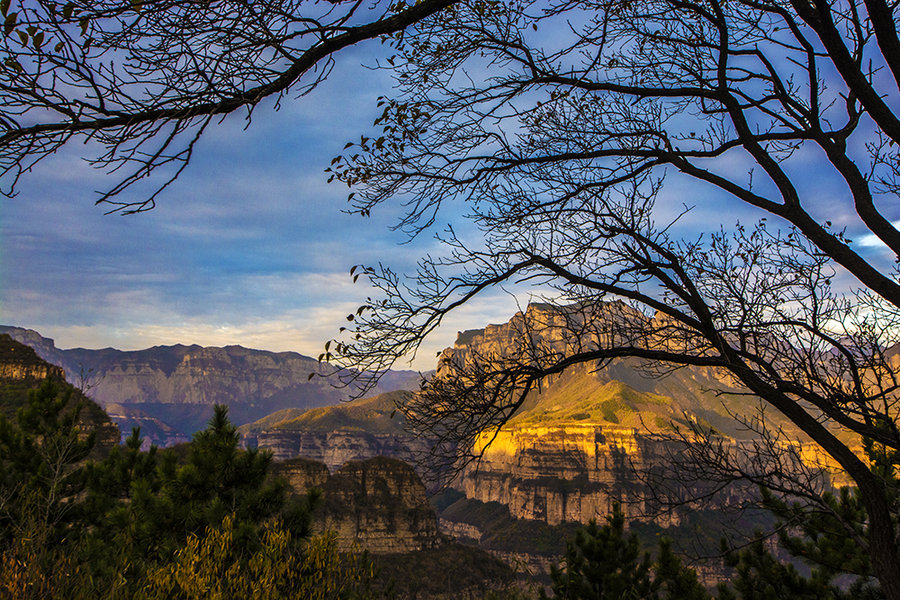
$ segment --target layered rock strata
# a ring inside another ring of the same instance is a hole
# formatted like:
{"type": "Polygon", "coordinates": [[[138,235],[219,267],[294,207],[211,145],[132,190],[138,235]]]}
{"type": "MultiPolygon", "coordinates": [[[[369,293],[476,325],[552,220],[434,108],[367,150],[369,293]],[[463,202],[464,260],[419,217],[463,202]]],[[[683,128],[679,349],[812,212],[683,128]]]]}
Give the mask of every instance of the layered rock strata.
{"type": "Polygon", "coordinates": [[[85,434],[92,432],[95,436],[97,448],[101,453],[118,444],[120,435],[118,428],[101,408],[79,390],[66,381],[64,370],[41,359],[32,348],[16,341],[6,334],[0,334],[0,399],[2,403],[0,411],[8,417],[13,417],[17,409],[27,403],[28,391],[39,387],[44,380],[50,379],[55,381],[63,388],[72,388],[73,400],[81,405],[79,424],[85,434]]]}
{"type": "MultiPolygon", "coordinates": [[[[618,502],[629,519],[658,513],[654,492],[645,483],[647,472],[669,470],[686,443],[701,443],[694,432],[713,432],[717,444],[737,462],[749,458],[782,461],[808,473],[820,473],[824,485],[846,483],[837,465],[785,418],[774,411],[761,412],[760,401],[748,396],[726,372],[707,367],[655,368],[632,358],[578,365],[542,382],[541,389],[531,392],[519,410],[499,433],[488,432],[475,450],[476,456],[493,437],[480,462],[466,470],[456,487],[469,498],[508,505],[512,516],[554,524],[605,517],[618,502]],[[750,423],[764,415],[769,433],[779,437],[768,439],[777,457],[753,447],[760,441],[759,433],[735,418],[739,414],[750,423]]],[[[466,373],[474,364],[490,365],[508,360],[545,360],[602,346],[603,332],[639,331],[650,318],[619,302],[581,308],[533,304],[506,323],[460,333],[454,346],[443,351],[437,371],[437,378],[466,373]]],[[[677,492],[685,498],[694,496],[691,486],[702,485],[699,470],[689,473],[699,479],[677,492]]],[[[662,526],[678,524],[678,512],[662,516],[662,526]]],[[[664,474],[676,487],[680,472],[664,474]]],[[[738,500],[721,494],[716,501],[726,503],[738,500]]]]}
{"type": "Polygon", "coordinates": [[[464,474],[457,486],[466,496],[486,503],[494,501],[506,505],[514,517],[543,521],[553,526],[565,521],[585,522],[611,514],[614,504],[619,503],[629,519],[649,514],[655,506],[640,474],[650,465],[660,463],[667,454],[666,442],[648,435],[639,435],[631,428],[600,427],[593,425],[568,425],[555,427],[517,427],[499,432],[493,442],[485,451],[481,462],[464,474]]]}
{"type": "Polygon", "coordinates": [[[406,462],[414,462],[416,452],[424,449],[424,444],[407,435],[397,434],[381,434],[358,431],[339,430],[330,432],[312,431],[293,431],[281,429],[275,429],[259,433],[256,438],[258,447],[272,451],[275,460],[285,460],[300,457],[322,462],[333,472],[349,461],[357,461],[379,456],[391,457],[406,462]]]}
{"type": "Polygon", "coordinates": [[[321,488],[324,500],[314,519],[315,526],[321,531],[333,531],[337,533],[340,546],[345,549],[363,549],[376,554],[410,552],[437,547],[441,540],[434,511],[428,502],[424,485],[411,467],[400,460],[378,457],[365,460],[348,462],[331,475],[324,463],[300,458],[276,464],[275,473],[286,478],[296,493],[305,495],[310,487],[321,488]]]}

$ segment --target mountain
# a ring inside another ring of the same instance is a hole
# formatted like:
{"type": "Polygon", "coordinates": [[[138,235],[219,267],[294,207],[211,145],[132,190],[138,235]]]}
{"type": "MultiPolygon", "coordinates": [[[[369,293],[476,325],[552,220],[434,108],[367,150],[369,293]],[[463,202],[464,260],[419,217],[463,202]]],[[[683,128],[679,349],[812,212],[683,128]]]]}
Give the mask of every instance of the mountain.
{"type": "MultiPolygon", "coordinates": [[[[692,425],[714,431],[738,443],[756,439],[758,435],[734,419],[734,415],[755,415],[760,402],[739,389],[727,373],[712,368],[692,366],[652,373],[638,359],[622,358],[599,364],[579,364],[542,382],[541,388],[531,393],[488,450],[481,466],[489,464],[491,455],[514,452],[516,434],[530,438],[528,431],[557,431],[612,432],[613,437],[624,435],[643,440],[656,436],[669,437],[677,430],[689,432],[692,425]],[[503,451],[505,443],[513,445],[503,451]]],[[[318,436],[318,461],[329,444],[325,438],[340,432],[343,445],[348,433],[359,432],[357,437],[371,439],[374,434],[403,439],[402,416],[393,410],[409,396],[394,395],[373,397],[338,406],[312,410],[292,409],[273,414],[242,428],[242,433],[284,458],[296,456],[301,446],[300,436],[318,436]]],[[[523,342],[551,349],[566,343],[560,308],[546,304],[533,304],[504,323],[461,332],[454,345],[441,353],[436,377],[446,376],[448,363],[464,364],[476,357],[494,357],[497,361],[516,352],[523,342]]],[[[766,414],[769,426],[781,428],[799,442],[808,441],[780,414],[766,414]]],[[[625,304],[609,303],[602,318],[635,318],[625,304]]],[[[552,436],[543,439],[539,436],[521,447],[536,453],[552,436]]],[[[495,432],[485,432],[485,440],[492,438],[495,432]]],[[[635,449],[637,441],[627,443],[635,449]]]]}
{"type": "MultiPolygon", "coordinates": [[[[334,367],[294,352],[271,352],[235,346],[218,347],[184,346],[158,346],[138,351],[123,351],[110,348],[97,350],[57,348],[54,341],[32,330],[0,325],[0,331],[31,347],[45,360],[64,369],[100,406],[107,406],[124,431],[138,424],[152,441],[164,445],[183,441],[205,426],[215,403],[228,405],[230,418],[238,425],[253,421],[281,409],[292,408],[304,409],[336,404],[349,398],[352,390],[335,386],[334,367]]],[[[418,387],[419,374],[411,371],[388,372],[378,391],[418,387]]]]}
{"type": "MultiPolygon", "coordinates": [[[[735,420],[732,415],[754,415],[760,402],[737,387],[728,374],[704,367],[688,367],[649,374],[643,363],[633,359],[617,359],[606,363],[575,366],[543,382],[502,430],[484,432],[475,453],[483,451],[482,459],[464,470],[439,499],[440,526],[444,532],[475,543],[512,561],[522,561],[543,572],[564,547],[563,540],[573,532],[571,524],[606,517],[619,502],[628,518],[643,528],[679,528],[685,535],[668,530],[668,536],[693,538],[692,532],[702,532],[712,554],[717,548],[725,507],[748,499],[737,491],[719,496],[715,504],[704,511],[692,505],[665,513],[643,477],[647,472],[664,470],[687,447],[673,435],[678,431],[690,438],[692,425],[720,434],[723,448],[739,456],[752,448],[759,436],[735,420]]],[[[281,459],[303,456],[326,462],[333,471],[344,459],[388,454],[409,461],[425,444],[402,431],[398,415],[388,420],[396,402],[402,402],[410,396],[396,395],[359,400],[345,405],[274,415],[242,429],[281,459]]],[[[462,364],[476,356],[502,360],[526,344],[548,348],[567,342],[560,333],[558,307],[535,303],[506,323],[460,333],[455,345],[443,351],[435,377],[445,376],[447,360],[462,364]]],[[[784,418],[766,412],[767,423],[783,433],[806,465],[830,470],[833,482],[841,483],[841,476],[826,457],[784,418]]],[[[604,318],[618,319],[629,308],[611,303],[604,318]]],[[[704,482],[680,485],[678,493],[693,494],[704,482]]],[[[706,572],[710,583],[723,575],[715,564],[706,572]]],[[[676,480],[685,474],[668,471],[676,480]]],[[[760,523],[748,523],[747,531],[760,523]]]]}
{"type": "MultiPolygon", "coordinates": [[[[66,379],[64,370],[40,358],[32,348],[16,341],[8,335],[0,334],[0,414],[8,418],[13,418],[20,407],[26,405],[29,390],[36,389],[46,379],[54,380],[64,389],[73,387],[66,379]]],[[[73,388],[73,400],[82,404],[82,410],[78,424],[85,430],[96,432],[97,448],[101,452],[117,444],[119,440],[119,430],[102,408],[82,394],[79,389],[73,388]]]]}
{"type": "MultiPolygon", "coordinates": [[[[475,500],[505,504],[514,516],[556,524],[568,521],[582,521],[611,513],[614,503],[620,502],[627,516],[637,518],[657,512],[656,502],[643,480],[645,473],[672,463],[696,439],[692,427],[718,434],[723,449],[738,457],[749,456],[760,434],[734,418],[738,415],[748,420],[759,416],[760,401],[738,387],[728,373],[713,368],[688,366],[676,369],[648,369],[646,363],[628,357],[603,363],[576,365],[542,383],[501,431],[484,431],[474,451],[483,455],[478,464],[466,470],[456,487],[475,500]]],[[[474,357],[493,357],[497,361],[518,351],[524,345],[550,351],[573,343],[568,325],[583,317],[573,308],[534,303],[504,324],[462,333],[454,346],[441,353],[442,364],[465,364],[474,357]]],[[[806,466],[829,470],[834,481],[843,483],[842,476],[827,457],[784,417],[772,410],[765,412],[766,428],[780,432],[782,441],[790,443],[806,466]]],[[[612,302],[599,309],[591,318],[608,320],[613,325],[629,319],[649,319],[623,304],[612,302]]],[[[676,512],[666,517],[676,524],[682,516],[676,512]]]]}
{"type": "Polygon", "coordinates": [[[403,430],[403,417],[395,408],[409,399],[411,392],[400,390],[332,406],[304,410],[290,409],[279,412],[239,428],[245,443],[272,451],[275,460],[287,460],[298,456],[323,462],[333,471],[348,461],[365,459],[376,456],[389,456],[414,463],[416,453],[425,450],[424,441],[415,439],[403,430]]]}

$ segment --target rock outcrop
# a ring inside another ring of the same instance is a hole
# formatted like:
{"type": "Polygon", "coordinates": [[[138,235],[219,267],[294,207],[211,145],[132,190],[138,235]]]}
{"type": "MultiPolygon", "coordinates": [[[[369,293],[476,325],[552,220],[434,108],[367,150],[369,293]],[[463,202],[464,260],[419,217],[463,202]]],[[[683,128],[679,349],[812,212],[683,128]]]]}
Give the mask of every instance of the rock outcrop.
{"type": "Polygon", "coordinates": [[[330,471],[324,463],[314,460],[301,457],[283,461],[273,462],[273,474],[286,480],[295,495],[306,495],[310,487],[323,489],[330,478],[330,471]]]}
{"type": "Polygon", "coordinates": [[[424,485],[411,467],[402,461],[383,456],[360,461],[349,461],[331,475],[323,463],[301,458],[275,464],[275,473],[287,479],[295,493],[305,494],[311,486],[319,488],[324,492],[322,505],[318,510],[314,522],[319,531],[336,531],[340,546],[346,549],[364,549],[375,554],[385,554],[417,551],[438,546],[441,540],[438,530],[435,512],[428,502],[424,485]]]}
{"type": "MultiPolygon", "coordinates": [[[[158,444],[166,445],[189,439],[191,434],[204,428],[212,413],[213,404],[228,404],[230,418],[238,425],[251,422],[284,408],[305,409],[336,404],[349,398],[350,390],[333,386],[334,367],[297,353],[254,350],[239,346],[209,347],[177,345],[156,347],[135,351],[122,351],[110,348],[98,350],[56,348],[54,341],[28,329],[0,325],[0,331],[32,347],[45,360],[62,368],[73,377],[84,379],[84,386],[101,406],[115,405],[115,414],[126,431],[136,424],[148,428],[143,432],[158,444]]],[[[380,391],[415,387],[420,379],[417,373],[406,371],[385,373],[380,391]]]]}
{"type": "Polygon", "coordinates": [[[40,359],[32,348],[17,342],[8,336],[0,333],[0,380],[8,382],[21,382],[29,384],[39,382],[48,378],[65,379],[63,369],[40,359]]]}
{"type": "MultiPolygon", "coordinates": [[[[635,518],[656,512],[652,497],[640,476],[652,464],[661,464],[667,457],[667,442],[650,435],[642,435],[630,428],[573,424],[562,426],[523,426],[502,430],[486,450],[480,464],[466,471],[456,486],[468,497],[484,502],[498,502],[507,506],[514,517],[542,521],[554,525],[567,521],[584,522],[611,514],[614,504],[620,503],[628,518],[635,518]]],[[[664,526],[675,523],[659,523],[664,526]]]]}
{"type": "Polygon", "coordinates": [[[54,380],[61,386],[72,390],[73,400],[81,405],[79,424],[83,432],[94,432],[98,451],[103,452],[118,444],[120,435],[118,427],[113,423],[103,409],[66,381],[64,370],[40,358],[32,348],[16,341],[6,334],[0,334],[0,413],[13,418],[17,409],[27,403],[28,391],[39,387],[44,380],[49,379],[54,380]]]}

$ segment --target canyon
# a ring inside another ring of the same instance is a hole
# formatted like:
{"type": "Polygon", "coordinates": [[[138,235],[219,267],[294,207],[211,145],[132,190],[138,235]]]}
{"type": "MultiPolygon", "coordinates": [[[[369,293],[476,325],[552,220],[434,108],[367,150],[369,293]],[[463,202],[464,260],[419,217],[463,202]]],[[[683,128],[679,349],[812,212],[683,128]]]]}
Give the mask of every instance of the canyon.
{"type": "MultiPolygon", "coordinates": [[[[500,560],[477,548],[457,543],[440,532],[435,511],[429,502],[425,487],[413,468],[401,460],[381,456],[332,464],[333,474],[325,463],[301,458],[276,462],[272,467],[271,476],[285,480],[294,496],[316,495],[312,522],[314,534],[334,534],[341,552],[367,552],[365,560],[373,560],[373,589],[390,590],[391,597],[436,600],[440,598],[483,598],[486,593],[504,587],[512,581],[512,571],[500,560]]],[[[14,340],[8,335],[0,334],[0,412],[6,418],[14,417],[18,409],[27,403],[30,392],[50,380],[80,406],[79,435],[96,434],[98,443],[89,458],[100,459],[119,443],[119,430],[100,406],[83,395],[81,390],[67,382],[64,370],[41,359],[33,349],[14,340]]],[[[342,419],[351,423],[356,416],[373,416],[372,409],[392,405],[392,398],[406,392],[394,392],[374,403],[369,402],[363,415],[343,414],[342,419]]],[[[389,414],[382,426],[392,430],[389,414]]],[[[171,457],[187,451],[185,445],[171,457]]],[[[371,423],[377,426],[377,416],[371,423]]]]}
{"type": "MultiPolygon", "coordinates": [[[[344,402],[343,391],[323,387],[319,377],[302,382],[323,365],[299,355],[267,353],[237,347],[215,348],[169,346],[134,353],[78,350],[108,354],[95,387],[111,413],[163,431],[160,436],[184,435],[170,425],[171,416],[208,408],[217,386],[226,386],[239,411],[250,396],[258,409],[278,408],[239,427],[244,445],[271,451],[280,471],[299,493],[311,486],[326,490],[321,523],[338,531],[346,544],[363,544],[375,553],[424,552],[438,548],[441,534],[475,544],[506,561],[527,564],[532,571],[546,573],[580,523],[603,518],[619,505],[632,527],[677,538],[699,534],[715,547],[726,509],[748,500],[749,489],[730,487],[702,506],[690,500],[705,494],[709,486],[689,470],[680,470],[679,461],[710,439],[732,458],[752,454],[760,434],[734,418],[760,415],[760,402],[737,387],[727,374],[705,366],[660,370],[630,358],[574,366],[541,382],[501,429],[482,431],[471,451],[480,459],[461,468],[446,490],[420,488],[416,475],[429,476],[421,459],[429,450],[429,441],[406,432],[403,407],[415,396],[404,390],[377,393],[403,382],[410,389],[419,377],[388,373],[370,397],[344,402]],[[367,513],[366,504],[383,506],[396,501],[398,513],[367,513]],[[422,507],[425,492],[431,493],[437,516],[422,507]],[[279,405],[281,398],[291,397],[295,405],[279,405]],[[681,505],[671,508],[663,501],[679,499],[681,505]],[[405,500],[387,500],[386,491],[405,500]],[[646,479],[660,476],[651,487],[646,479]]],[[[537,349],[552,353],[573,344],[570,321],[554,306],[534,303],[505,323],[459,333],[455,344],[440,354],[435,377],[448,377],[453,369],[487,357],[500,361],[537,349]]],[[[827,485],[844,483],[841,472],[784,418],[766,413],[768,426],[780,434],[775,447],[827,485]]],[[[630,318],[627,307],[611,302],[599,318],[630,318]]],[[[82,356],[75,351],[55,351],[51,340],[39,339],[47,354],[63,352],[68,362],[82,356]]],[[[710,583],[723,576],[719,565],[701,568],[710,583]]]]}
{"type": "MultiPolygon", "coordinates": [[[[654,372],[635,359],[616,359],[602,363],[575,366],[544,381],[503,428],[483,432],[472,450],[481,458],[462,469],[437,504],[440,529],[446,534],[487,549],[504,560],[526,564],[534,572],[546,573],[563,549],[576,524],[603,518],[619,505],[633,527],[648,528],[649,534],[688,537],[701,530],[705,543],[718,547],[718,529],[729,506],[739,506],[753,490],[732,487],[702,505],[688,501],[708,491],[704,481],[687,481],[696,474],[673,468],[697,435],[713,434],[720,448],[737,458],[752,451],[759,435],[734,419],[734,415],[752,416],[761,408],[758,400],[744,394],[726,374],[702,366],[654,372]],[[661,490],[647,485],[651,474],[663,481],[670,496],[661,499],[661,490]],[[660,500],[688,500],[672,510],[660,500]]],[[[246,440],[269,450],[280,460],[303,455],[323,462],[332,473],[346,461],[382,455],[415,462],[429,445],[405,432],[401,408],[411,396],[399,393],[358,400],[337,406],[274,416],[241,428],[246,440]]],[[[555,307],[534,303],[506,323],[460,333],[454,346],[442,352],[435,376],[445,376],[448,365],[465,363],[475,357],[503,357],[515,352],[526,333],[545,347],[566,343],[555,307]]],[[[823,485],[843,483],[841,472],[782,417],[768,414],[770,427],[780,428],[783,448],[803,466],[821,475],[823,485]]],[[[700,568],[709,583],[724,576],[720,564],[700,568]]],[[[416,464],[421,474],[426,475],[423,464],[416,464]]],[[[757,523],[744,522],[749,531],[757,523]]],[[[625,310],[612,305],[609,311],[625,310]]]]}
{"type": "MultiPolygon", "coordinates": [[[[541,521],[549,525],[603,518],[619,503],[630,519],[663,519],[672,526],[679,522],[681,511],[666,511],[659,517],[661,506],[646,485],[647,474],[674,462],[696,432],[715,431],[718,441],[736,457],[752,447],[756,434],[734,419],[734,415],[753,415],[760,402],[743,394],[726,375],[710,368],[687,367],[652,376],[634,359],[616,359],[600,365],[577,365],[543,382],[541,389],[531,392],[520,409],[500,431],[483,431],[472,452],[481,458],[464,469],[450,485],[468,498],[486,503],[497,502],[507,507],[513,517],[541,521]]],[[[248,443],[270,450],[278,460],[301,456],[325,462],[332,471],[348,460],[384,455],[414,462],[428,449],[427,440],[415,438],[405,431],[401,407],[411,399],[410,392],[399,392],[302,412],[282,412],[240,428],[248,443]]],[[[558,309],[547,305],[533,304],[506,323],[460,333],[454,346],[441,353],[437,378],[450,362],[463,363],[475,356],[501,357],[514,351],[526,332],[546,345],[561,344],[558,309]]],[[[785,419],[772,416],[770,423],[791,439],[791,447],[805,464],[827,471],[837,483],[841,474],[785,419]]],[[[674,491],[687,498],[692,491],[684,487],[674,491]]],[[[733,501],[726,494],[719,502],[733,501]]]]}
{"type": "MultiPolygon", "coordinates": [[[[354,388],[336,386],[336,370],[326,363],[292,352],[272,352],[250,349],[239,346],[209,347],[177,345],[156,347],[133,351],[123,351],[110,348],[96,350],[57,348],[53,340],[30,329],[0,325],[0,332],[32,348],[44,360],[63,369],[73,383],[108,411],[125,434],[138,425],[148,441],[164,446],[189,440],[193,433],[204,428],[215,404],[228,405],[230,419],[237,424],[248,423],[282,409],[303,409],[337,404],[350,398],[354,388]]],[[[420,379],[419,374],[411,371],[392,371],[383,375],[378,391],[416,388],[420,379]]]]}

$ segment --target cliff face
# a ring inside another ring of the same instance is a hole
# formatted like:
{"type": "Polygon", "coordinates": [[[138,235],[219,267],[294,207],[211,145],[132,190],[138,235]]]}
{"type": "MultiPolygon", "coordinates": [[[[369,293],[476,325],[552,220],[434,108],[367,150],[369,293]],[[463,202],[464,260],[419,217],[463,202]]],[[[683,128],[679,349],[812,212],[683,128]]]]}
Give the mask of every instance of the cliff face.
{"type": "Polygon", "coordinates": [[[321,462],[301,457],[285,461],[274,462],[272,468],[273,474],[286,480],[295,495],[306,495],[308,490],[313,487],[323,489],[330,478],[329,468],[321,462]]]}
{"type": "MultiPolygon", "coordinates": [[[[522,407],[487,448],[480,463],[466,471],[455,486],[469,498],[507,505],[513,516],[556,524],[566,521],[583,522],[609,514],[617,501],[630,519],[657,512],[650,489],[642,480],[648,471],[670,469],[674,456],[683,450],[681,438],[694,439],[691,427],[716,431],[723,449],[737,459],[750,453],[741,449],[744,444],[752,444],[757,434],[734,419],[732,415],[756,415],[758,404],[741,392],[727,374],[710,368],[687,367],[650,376],[642,365],[633,359],[617,359],[598,365],[575,366],[544,382],[541,390],[531,393],[522,407]]],[[[437,377],[449,372],[449,365],[514,356],[525,340],[547,354],[577,344],[590,345],[590,340],[573,340],[565,334],[578,329],[580,314],[537,303],[505,324],[461,333],[455,346],[444,351],[437,377]]],[[[781,460],[794,460],[828,473],[835,485],[846,484],[845,475],[789,421],[773,411],[765,413],[769,429],[780,429],[784,435],[780,443],[792,449],[781,460]]],[[[618,322],[648,319],[623,305],[611,302],[591,317],[618,322]]],[[[655,519],[662,526],[677,524],[681,516],[677,513],[655,519]]],[[[476,455],[495,434],[483,434],[476,455]]],[[[686,488],[679,490],[686,497],[695,496],[696,489],[686,488]]],[[[726,495],[718,497],[720,502],[736,501],[726,495]]]]}
{"type": "MultiPolygon", "coordinates": [[[[140,424],[156,443],[167,444],[188,439],[192,433],[203,428],[210,417],[212,404],[228,404],[232,421],[240,425],[285,408],[305,409],[335,404],[349,397],[349,389],[335,387],[329,375],[334,371],[333,367],[296,353],[253,350],[241,347],[160,346],[138,351],[68,349],[57,349],[53,341],[27,329],[1,326],[0,331],[31,346],[47,361],[61,367],[76,378],[83,377],[92,397],[102,406],[115,405],[115,414],[126,430],[140,424]]],[[[393,389],[416,387],[419,375],[411,372],[387,373],[384,383],[393,389]]]]}
{"type": "Polygon", "coordinates": [[[424,445],[407,435],[383,434],[347,430],[326,432],[310,431],[293,431],[277,429],[258,433],[257,442],[259,447],[272,451],[276,460],[285,460],[297,457],[303,457],[322,462],[333,472],[348,461],[361,460],[378,456],[392,457],[408,462],[414,461],[416,449],[424,449],[424,445]]]}
{"type": "Polygon", "coordinates": [[[38,382],[48,378],[53,378],[64,379],[63,369],[43,362],[39,363],[30,363],[23,361],[18,361],[20,352],[13,348],[7,347],[3,348],[5,356],[0,357],[0,379],[12,381],[33,382],[38,382]]]}
{"type": "Polygon", "coordinates": [[[170,404],[258,403],[268,401],[274,405],[287,398],[321,396],[325,402],[342,398],[343,394],[334,391],[324,377],[309,379],[309,375],[326,376],[332,368],[311,358],[289,352],[278,353],[248,349],[240,346],[210,347],[176,345],[155,347],[136,351],[122,351],[109,348],[100,350],[72,349],[57,349],[52,339],[42,337],[34,331],[11,327],[0,327],[0,332],[31,346],[47,361],[60,366],[76,377],[83,372],[97,401],[103,405],[108,403],[131,404],[153,403],[170,404]]]}
{"type": "MultiPolygon", "coordinates": [[[[495,502],[504,505],[515,518],[539,521],[552,526],[568,523],[586,523],[592,519],[601,520],[612,512],[617,503],[629,521],[651,522],[660,527],[680,526],[685,516],[695,509],[690,502],[674,510],[664,510],[659,500],[668,493],[672,499],[692,499],[702,497],[711,489],[707,481],[692,479],[700,472],[680,473],[673,464],[687,447],[667,436],[643,432],[630,428],[584,424],[541,426],[514,426],[499,432],[484,452],[482,460],[468,467],[454,483],[453,488],[463,493],[465,497],[485,503],[495,502]],[[651,488],[648,477],[657,478],[657,484],[651,488]]],[[[754,488],[727,487],[703,504],[706,509],[716,509],[746,501],[754,488]]],[[[833,467],[807,445],[797,445],[797,457],[807,465],[825,470],[833,467]]],[[[747,441],[721,440],[719,450],[737,457],[748,454],[747,441]]],[[[832,475],[834,484],[842,485],[843,481],[832,475]]],[[[452,531],[455,526],[448,523],[447,530],[452,531]]]]}
{"type": "Polygon", "coordinates": [[[29,390],[37,388],[46,379],[53,379],[65,388],[73,388],[73,401],[82,403],[82,410],[79,421],[80,427],[86,432],[94,432],[98,449],[102,452],[119,443],[119,430],[100,407],[67,382],[64,370],[41,359],[33,349],[14,340],[8,335],[0,334],[0,413],[12,418],[19,407],[24,405],[27,401],[29,390]]]}
{"type": "Polygon", "coordinates": [[[396,459],[380,457],[346,463],[332,475],[323,463],[302,458],[276,464],[275,473],[287,479],[296,494],[306,494],[309,487],[317,487],[323,490],[323,503],[317,513],[314,525],[321,531],[333,531],[337,533],[340,546],[347,549],[355,547],[377,554],[409,552],[436,547],[440,541],[435,513],[427,501],[425,487],[410,466],[396,459]]]}
{"type": "MultiPolygon", "coordinates": [[[[533,423],[541,424],[579,422],[615,426],[624,426],[651,432],[671,431],[673,425],[687,426],[691,422],[703,422],[736,439],[747,438],[750,434],[736,424],[730,413],[741,414],[754,404],[744,396],[732,396],[727,392],[741,392],[728,373],[713,368],[688,366],[673,370],[654,370],[638,359],[619,358],[608,361],[576,365],[543,381],[540,390],[531,393],[510,424],[533,423]]],[[[454,346],[443,350],[438,364],[437,377],[451,374],[452,366],[499,360],[530,360],[549,362],[576,351],[591,351],[600,345],[597,323],[606,323],[611,329],[643,326],[649,318],[620,303],[613,302],[593,309],[587,315],[571,307],[561,308],[543,304],[533,304],[506,323],[460,333],[454,346]]],[[[778,425],[790,425],[772,414],[778,425]]]]}
{"type": "Polygon", "coordinates": [[[543,521],[551,525],[567,521],[584,522],[610,514],[615,503],[621,503],[627,517],[635,518],[655,508],[640,475],[649,465],[661,463],[667,453],[666,442],[648,435],[640,435],[630,428],[603,427],[575,424],[564,426],[523,426],[501,431],[485,452],[482,462],[465,473],[456,486],[468,497],[484,502],[494,501],[506,505],[514,517],[543,521]]]}

